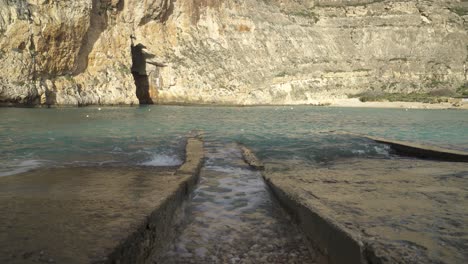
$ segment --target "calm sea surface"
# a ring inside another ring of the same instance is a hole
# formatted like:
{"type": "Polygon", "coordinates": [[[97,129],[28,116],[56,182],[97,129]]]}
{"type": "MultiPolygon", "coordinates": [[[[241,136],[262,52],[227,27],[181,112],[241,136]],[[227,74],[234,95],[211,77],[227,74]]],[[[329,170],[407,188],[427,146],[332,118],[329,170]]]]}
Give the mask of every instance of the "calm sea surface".
{"type": "Polygon", "coordinates": [[[0,108],[0,176],[14,175],[34,168],[52,166],[124,165],[147,166],[176,165],[182,162],[185,137],[195,131],[201,132],[206,142],[233,143],[240,142],[253,148],[261,158],[269,162],[286,161],[290,162],[321,163],[354,156],[382,158],[389,157],[389,150],[383,145],[355,136],[347,135],[339,132],[349,132],[366,134],[463,150],[468,150],[468,111],[442,110],[368,109],[295,106],[281,107],[209,107],[148,106],[144,107],[71,108],[51,109],[0,108]]]}

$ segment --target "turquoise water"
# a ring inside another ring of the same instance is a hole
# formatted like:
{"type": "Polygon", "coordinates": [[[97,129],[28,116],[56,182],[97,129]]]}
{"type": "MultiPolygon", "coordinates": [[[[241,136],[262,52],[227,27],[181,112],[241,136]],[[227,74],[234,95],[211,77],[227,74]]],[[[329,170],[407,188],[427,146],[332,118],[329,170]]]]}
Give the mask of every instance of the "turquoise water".
{"type": "Polygon", "coordinates": [[[176,165],[181,163],[185,137],[194,131],[201,131],[205,140],[228,143],[233,142],[243,143],[253,148],[261,158],[269,162],[284,160],[315,163],[356,156],[377,157],[389,157],[388,149],[384,146],[359,137],[334,133],[342,131],[372,135],[464,150],[468,150],[468,111],[437,110],[373,109],[315,107],[213,107],[148,106],[144,107],[69,108],[51,109],[0,108],[0,176],[12,175],[38,167],[53,166],[111,165],[128,164],[143,166],[176,165]]]}

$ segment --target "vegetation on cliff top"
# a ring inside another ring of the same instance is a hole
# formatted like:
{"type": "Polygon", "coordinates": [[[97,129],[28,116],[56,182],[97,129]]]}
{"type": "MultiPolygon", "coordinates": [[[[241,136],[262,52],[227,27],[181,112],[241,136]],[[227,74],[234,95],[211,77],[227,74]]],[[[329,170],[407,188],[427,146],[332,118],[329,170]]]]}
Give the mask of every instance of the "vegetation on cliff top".
{"type": "Polygon", "coordinates": [[[451,97],[452,98],[468,96],[468,83],[459,88],[455,91],[448,89],[439,89],[435,90],[425,93],[418,93],[414,92],[410,93],[391,93],[379,91],[370,91],[357,94],[350,96],[355,98],[359,98],[360,101],[365,102],[380,102],[385,101],[394,102],[398,101],[405,102],[437,103],[448,102],[451,97]]]}
{"type": "MultiPolygon", "coordinates": [[[[459,6],[451,8],[450,9],[451,11],[459,15],[459,16],[463,16],[468,15],[468,8],[467,8],[463,6],[459,6]]],[[[468,1],[464,0],[464,1],[461,2],[468,2],[468,1]]]]}
{"type": "Polygon", "coordinates": [[[457,89],[457,93],[465,97],[468,97],[468,83],[465,83],[465,84],[461,86],[457,89]]]}

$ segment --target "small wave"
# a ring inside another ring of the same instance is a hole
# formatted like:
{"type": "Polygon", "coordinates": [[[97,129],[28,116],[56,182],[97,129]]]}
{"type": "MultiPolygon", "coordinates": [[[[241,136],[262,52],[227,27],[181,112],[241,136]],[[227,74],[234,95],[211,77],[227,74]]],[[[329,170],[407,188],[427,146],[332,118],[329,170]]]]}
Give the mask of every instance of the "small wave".
{"type": "Polygon", "coordinates": [[[8,176],[26,172],[33,169],[37,168],[43,165],[43,161],[39,160],[24,160],[17,164],[13,165],[4,169],[0,169],[0,177],[4,176],[8,176]]]}
{"type": "MultiPolygon", "coordinates": [[[[101,166],[109,164],[119,163],[119,161],[115,160],[106,160],[102,161],[97,161],[93,162],[89,161],[76,161],[66,162],[61,165],[62,166],[78,166],[82,167],[91,166],[101,166]]],[[[57,166],[59,166],[58,164],[57,166]]]]}
{"type": "Polygon", "coordinates": [[[391,148],[387,145],[384,145],[380,146],[375,146],[374,148],[377,153],[378,154],[388,156],[390,155],[390,150],[391,148]]]}
{"type": "Polygon", "coordinates": [[[354,146],[354,149],[351,149],[351,153],[355,155],[361,156],[372,155],[372,156],[377,155],[389,157],[390,155],[391,148],[387,145],[383,145],[379,144],[378,145],[370,144],[365,144],[358,146],[354,146]]]}
{"type": "Polygon", "coordinates": [[[366,151],[362,150],[352,150],[350,151],[354,154],[361,155],[365,155],[366,153],[366,151]]]}
{"type": "Polygon", "coordinates": [[[112,153],[119,153],[123,152],[123,149],[119,147],[115,146],[114,146],[111,152],[112,153]]]}
{"type": "Polygon", "coordinates": [[[237,175],[239,176],[244,175],[248,175],[252,174],[252,171],[248,169],[232,167],[230,166],[220,166],[210,165],[206,165],[205,168],[215,171],[224,173],[229,174],[237,175]]]}
{"type": "Polygon", "coordinates": [[[178,156],[174,155],[155,154],[151,159],[151,160],[141,163],[141,165],[146,166],[178,166],[182,164],[183,162],[178,156]]]}

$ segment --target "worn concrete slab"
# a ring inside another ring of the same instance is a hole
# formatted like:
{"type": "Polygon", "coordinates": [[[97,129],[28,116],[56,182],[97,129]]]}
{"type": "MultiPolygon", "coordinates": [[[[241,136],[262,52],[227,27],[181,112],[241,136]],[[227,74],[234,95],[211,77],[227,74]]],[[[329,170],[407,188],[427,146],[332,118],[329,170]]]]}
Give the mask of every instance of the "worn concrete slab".
{"type": "Polygon", "coordinates": [[[189,139],[186,148],[186,162],[179,168],[107,167],[86,167],[41,169],[23,174],[0,178],[0,263],[35,263],[39,262],[60,263],[144,263],[159,253],[173,233],[171,228],[175,212],[190,192],[196,182],[203,159],[203,143],[196,139],[189,139]]]}
{"type": "Polygon", "coordinates": [[[416,143],[405,141],[394,140],[385,138],[366,135],[362,134],[358,134],[346,132],[339,132],[342,133],[347,134],[355,136],[362,137],[372,140],[376,142],[388,145],[398,154],[404,156],[414,157],[426,159],[435,160],[458,162],[468,162],[468,152],[460,150],[456,150],[437,146],[433,146],[416,143]]]}
{"type": "Polygon", "coordinates": [[[293,167],[288,170],[277,170],[267,165],[264,177],[280,201],[296,218],[309,239],[328,259],[329,263],[467,263],[468,219],[468,166],[464,163],[452,163],[422,160],[404,159],[385,160],[379,159],[349,159],[330,164],[326,167],[293,167]]]}
{"type": "Polygon", "coordinates": [[[407,156],[411,156],[428,159],[437,160],[451,161],[458,162],[468,162],[468,152],[457,150],[450,149],[434,146],[430,146],[419,144],[403,141],[391,140],[383,138],[367,136],[368,138],[377,142],[389,145],[391,148],[399,154],[407,156]]]}

